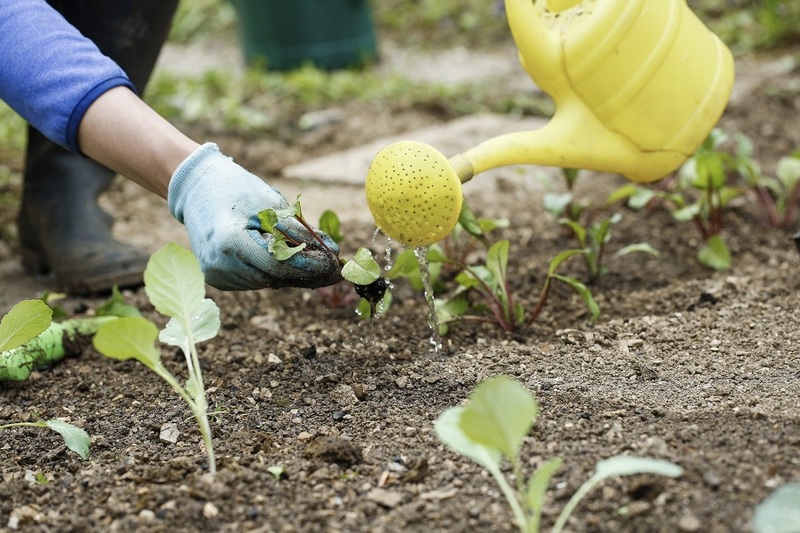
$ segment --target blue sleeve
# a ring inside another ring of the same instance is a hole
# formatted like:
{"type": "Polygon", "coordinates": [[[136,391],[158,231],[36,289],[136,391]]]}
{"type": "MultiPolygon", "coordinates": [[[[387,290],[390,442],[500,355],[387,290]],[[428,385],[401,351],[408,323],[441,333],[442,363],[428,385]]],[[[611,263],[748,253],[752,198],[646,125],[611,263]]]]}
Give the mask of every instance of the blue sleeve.
{"type": "Polygon", "coordinates": [[[43,0],[3,0],[0,4],[0,98],[49,139],[78,154],[77,131],[85,112],[98,97],[113,87],[122,86],[135,90],[124,71],[113,61],[101,53],[94,43],[86,38],[43,0]]]}

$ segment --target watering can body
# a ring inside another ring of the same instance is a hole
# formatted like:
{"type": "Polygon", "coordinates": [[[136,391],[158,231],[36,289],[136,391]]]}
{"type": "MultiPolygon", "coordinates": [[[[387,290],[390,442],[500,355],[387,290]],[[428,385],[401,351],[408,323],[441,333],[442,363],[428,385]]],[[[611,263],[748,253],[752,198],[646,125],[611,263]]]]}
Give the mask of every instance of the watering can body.
{"type": "Polygon", "coordinates": [[[557,111],[550,122],[538,130],[507,133],[485,141],[448,159],[433,147],[409,140],[387,147],[376,156],[368,172],[366,187],[368,204],[380,230],[405,245],[425,246],[445,237],[455,225],[461,205],[461,183],[486,170],[507,165],[525,164],[595,170],[622,174],[639,183],[660,179],[680,166],[704,140],[724,112],[733,83],[734,65],[730,50],[690,11],[685,0],[505,0],[507,16],[523,67],[538,86],[553,98],[557,111]]]}
{"type": "MultiPolygon", "coordinates": [[[[551,122],[541,130],[514,133],[494,138],[464,153],[475,174],[499,166],[514,164],[533,164],[598,170],[620,173],[637,182],[654,181],[673,171],[695,151],[719,119],[727,103],[733,83],[734,66],[731,52],[692,12],[683,0],[505,0],[507,16],[523,67],[539,87],[554,99],[556,112],[551,122]]],[[[453,161],[464,166],[467,161],[453,161]]]]}

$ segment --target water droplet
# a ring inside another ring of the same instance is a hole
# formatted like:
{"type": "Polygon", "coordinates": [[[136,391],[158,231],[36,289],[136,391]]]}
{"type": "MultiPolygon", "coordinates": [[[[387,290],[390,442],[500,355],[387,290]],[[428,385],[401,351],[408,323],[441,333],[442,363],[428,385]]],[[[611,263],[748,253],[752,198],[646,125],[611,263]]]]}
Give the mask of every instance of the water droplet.
{"type": "Polygon", "coordinates": [[[428,307],[428,324],[432,331],[431,332],[430,344],[432,345],[436,355],[440,355],[442,348],[442,340],[439,331],[439,326],[438,319],[436,315],[434,293],[427,254],[429,247],[425,246],[419,246],[414,248],[414,252],[418,262],[424,288],[424,292],[428,307]]]}

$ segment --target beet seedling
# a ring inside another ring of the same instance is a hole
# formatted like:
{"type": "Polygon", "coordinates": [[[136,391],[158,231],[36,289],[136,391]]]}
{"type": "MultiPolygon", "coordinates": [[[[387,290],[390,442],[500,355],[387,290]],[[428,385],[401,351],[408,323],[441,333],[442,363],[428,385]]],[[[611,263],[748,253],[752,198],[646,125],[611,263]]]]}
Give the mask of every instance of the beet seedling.
{"type": "MultiPolygon", "coordinates": [[[[607,261],[604,260],[606,245],[611,239],[611,226],[619,222],[623,216],[618,212],[609,217],[585,227],[576,220],[565,218],[558,222],[570,228],[581,249],[585,250],[584,258],[588,273],[588,283],[592,284],[597,282],[601,276],[605,275],[608,271],[607,261]]],[[[660,253],[647,243],[636,243],[624,247],[612,254],[611,259],[615,259],[632,253],[643,252],[657,257],[660,253]]]]}
{"type": "Polygon", "coordinates": [[[198,423],[206,449],[211,474],[216,474],[216,464],[211,432],[208,420],[208,406],[197,348],[197,344],[215,337],[220,327],[219,310],[213,301],[205,297],[205,282],[199,263],[192,253],[179,245],[172,243],[163,247],[149,259],[144,275],[145,291],[150,301],[158,312],[171,318],[165,328],[159,332],[158,327],[151,321],[142,317],[123,317],[102,325],[94,336],[93,343],[97,351],[108,357],[123,361],[133,359],[139,361],[167,382],[186,402],[198,423]],[[166,344],[179,347],[184,354],[189,377],[183,385],[162,363],[159,350],[155,346],[156,339],[166,344]]]}
{"type": "MultiPolygon", "coordinates": [[[[544,500],[550,480],[561,465],[562,460],[557,458],[546,461],[525,481],[521,456],[522,446],[539,413],[537,401],[533,394],[513,379],[503,376],[498,376],[484,381],[477,386],[466,405],[447,409],[438,417],[434,425],[436,436],[451,450],[472,460],[487,470],[495,480],[511,509],[521,533],[535,533],[539,531],[544,500]],[[501,470],[501,463],[504,458],[511,464],[515,485],[511,484],[501,470]]],[[[560,533],[581,500],[596,486],[607,478],[640,474],[656,474],[674,478],[683,474],[682,468],[670,462],[656,459],[618,455],[597,463],[594,474],[577,490],[565,506],[554,524],[553,533],[560,533]]]]}

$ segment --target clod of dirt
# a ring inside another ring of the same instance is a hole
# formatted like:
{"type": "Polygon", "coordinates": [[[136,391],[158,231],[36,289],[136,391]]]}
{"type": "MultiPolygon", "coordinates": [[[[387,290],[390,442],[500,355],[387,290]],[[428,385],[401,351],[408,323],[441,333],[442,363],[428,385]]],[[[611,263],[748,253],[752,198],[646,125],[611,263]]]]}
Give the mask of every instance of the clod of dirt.
{"type": "Polygon", "coordinates": [[[353,445],[348,441],[337,437],[329,436],[323,436],[315,439],[306,446],[304,454],[307,458],[327,465],[333,463],[345,468],[361,462],[363,458],[361,450],[353,445]]]}

